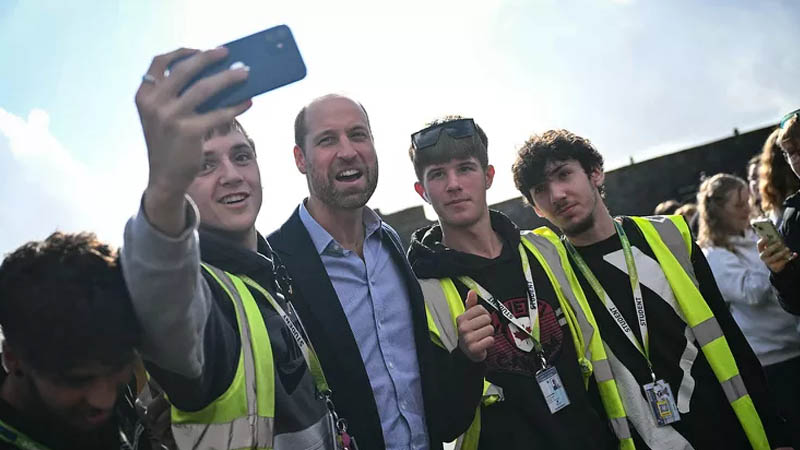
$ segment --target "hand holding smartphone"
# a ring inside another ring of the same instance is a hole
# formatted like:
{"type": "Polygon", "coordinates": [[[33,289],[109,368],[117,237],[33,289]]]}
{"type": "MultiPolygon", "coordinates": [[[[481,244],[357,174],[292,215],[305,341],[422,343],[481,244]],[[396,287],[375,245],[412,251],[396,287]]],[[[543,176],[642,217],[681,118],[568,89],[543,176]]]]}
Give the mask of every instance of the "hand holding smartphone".
{"type": "Polygon", "coordinates": [[[763,218],[759,218],[751,221],[751,225],[760,238],[758,245],[759,255],[761,259],[769,268],[773,272],[777,273],[782,271],[788,263],[797,257],[798,255],[787,248],[782,237],[770,219],[763,218]]]}
{"type": "MultiPolygon", "coordinates": [[[[225,88],[195,108],[197,112],[202,113],[221,108],[236,105],[250,98],[302,79],[306,76],[306,68],[290,29],[285,25],[280,25],[228,43],[222,46],[228,49],[228,57],[208,66],[191,79],[182,89],[181,94],[187,90],[198,81],[228,69],[244,67],[249,69],[249,76],[245,82],[225,88]]],[[[170,63],[170,68],[178,64],[183,59],[179,59],[170,63]]]]}

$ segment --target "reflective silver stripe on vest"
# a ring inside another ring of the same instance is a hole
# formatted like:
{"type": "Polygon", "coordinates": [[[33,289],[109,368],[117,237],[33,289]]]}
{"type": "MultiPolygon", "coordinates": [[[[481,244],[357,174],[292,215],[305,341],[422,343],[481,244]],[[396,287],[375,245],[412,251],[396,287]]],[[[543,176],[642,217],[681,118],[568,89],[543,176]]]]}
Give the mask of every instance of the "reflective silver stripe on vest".
{"type": "Polygon", "coordinates": [[[675,257],[684,270],[695,285],[699,286],[691,261],[691,257],[687,248],[686,242],[678,228],[672,220],[665,216],[650,216],[643,218],[648,220],[653,226],[662,240],[675,257]]]}
{"type": "Polygon", "coordinates": [[[290,433],[282,433],[274,437],[274,449],[308,449],[333,450],[337,448],[334,441],[335,437],[335,425],[331,416],[326,412],[318,422],[305,429],[290,433]]]}
{"type": "Polygon", "coordinates": [[[597,360],[593,361],[593,365],[594,375],[597,383],[613,380],[614,377],[609,361],[606,359],[602,360],[597,360]]]}
{"type": "Polygon", "coordinates": [[[498,397],[497,401],[504,401],[505,397],[504,396],[504,391],[502,387],[490,383],[488,388],[484,391],[483,397],[496,396],[498,397]]]}
{"type": "Polygon", "coordinates": [[[723,333],[715,317],[712,317],[700,323],[694,327],[692,327],[692,331],[701,347],[702,347],[723,336],[723,333]]]}
{"type": "MultiPolygon", "coordinates": [[[[587,319],[579,303],[572,290],[571,285],[567,279],[562,266],[560,254],[557,249],[548,239],[529,231],[525,231],[520,236],[534,246],[548,263],[552,272],[561,288],[562,293],[568,302],[577,319],[579,328],[584,340],[583,356],[591,361],[589,348],[589,344],[594,335],[595,331],[587,319]]],[[[566,317],[567,312],[563,311],[566,317]]]]}
{"type": "Polygon", "coordinates": [[[259,440],[257,445],[253,441],[254,431],[262,439],[269,439],[274,433],[274,420],[271,418],[251,416],[253,424],[248,417],[240,417],[229,423],[215,424],[172,424],[172,430],[177,447],[181,449],[204,449],[212,450],[262,448],[272,448],[272,443],[259,440]]]}
{"type": "Polygon", "coordinates": [[[440,338],[447,351],[451,352],[458,346],[458,334],[457,330],[453,325],[449,304],[445,296],[442,285],[438,279],[418,279],[419,283],[424,296],[425,303],[440,334],[440,338]]]}
{"type": "Polygon", "coordinates": [[[721,383],[722,388],[726,396],[731,403],[736,400],[744,396],[748,395],[745,385],[740,375],[738,374],[733,377],[721,383]]]}
{"type": "Polygon", "coordinates": [[[631,434],[628,421],[626,417],[619,417],[621,418],[609,419],[609,421],[615,434],[619,440],[631,438],[631,434]]]}

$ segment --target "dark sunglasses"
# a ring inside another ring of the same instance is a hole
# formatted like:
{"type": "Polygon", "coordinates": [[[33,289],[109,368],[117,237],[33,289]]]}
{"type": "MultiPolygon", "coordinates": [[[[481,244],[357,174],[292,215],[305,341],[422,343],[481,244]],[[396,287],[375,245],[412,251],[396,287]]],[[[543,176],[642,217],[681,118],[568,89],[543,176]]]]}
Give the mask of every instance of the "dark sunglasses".
{"type": "Polygon", "coordinates": [[[439,139],[441,131],[444,130],[451,138],[458,139],[474,136],[476,132],[476,128],[473,119],[469,118],[464,118],[430,126],[412,134],[411,137],[412,145],[415,150],[419,150],[436,145],[439,139]]]}
{"type": "Polygon", "coordinates": [[[800,109],[791,112],[785,115],[781,120],[779,126],[779,128],[783,128],[788,121],[793,117],[799,114],[800,114],[800,109]]]}

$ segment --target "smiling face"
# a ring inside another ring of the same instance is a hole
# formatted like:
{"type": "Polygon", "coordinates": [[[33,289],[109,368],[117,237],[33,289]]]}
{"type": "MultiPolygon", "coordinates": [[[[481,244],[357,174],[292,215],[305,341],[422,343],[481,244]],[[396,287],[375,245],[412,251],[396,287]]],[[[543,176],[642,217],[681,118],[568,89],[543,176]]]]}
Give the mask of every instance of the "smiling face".
{"type": "Polygon", "coordinates": [[[491,185],[494,174],[494,168],[490,165],[485,172],[475,156],[461,159],[454,159],[445,163],[428,165],[423,172],[423,181],[415,183],[415,189],[422,197],[431,203],[442,225],[452,227],[468,227],[476,223],[483,217],[488,214],[488,208],[486,200],[486,191],[491,185]]]}
{"type": "Polygon", "coordinates": [[[4,398],[12,403],[23,414],[40,419],[44,422],[72,432],[86,433],[101,427],[110,420],[121,390],[133,379],[133,352],[126,361],[111,366],[98,362],[82,362],[68,369],[60,371],[45,371],[34,368],[29,362],[22,360],[14,349],[8,342],[3,342],[3,365],[10,373],[4,381],[2,388],[4,398]],[[10,395],[6,395],[7,387],[15,391],[10,395]]]}
{"type": "Polygon", "coordinates": [[[599,188],[605,179],[602,169],[596,169],[588,174],[577,160],[569,159],[564,161],[552,160],[545,165],[544,180],[530,189],[530,194],[534,204],[534,209],[539,216],[547,219],[559,228],[568,236],[574,236],[582,233],[592,228],[599,217],[605,214],[599,188]]]}
{"type": "Polygon", "coordinates": [[[132,364],[117,368],[110,368],[96,363],[74,368],[64,374],[50,375],[37,374],[31,370],[26,373],[30,381],[30,388],[50,416],[78,431],[87,432],[102,426],[110,420],[120,391],[132,378],[132,364]]]}
{"type": "Polygon", "coordinates": [[[297,169],[306,175],[311,199],[333,210],[345,210],[361,208],[366,204],[376,188],[378,176],[378,162],[368,121],[363,109],[355,102],[347,98],[335,96],[328,96],[316,101],[307,107],[305,114],[305,122],[307,130],[303,148],[295,147],[294,152],[297,169]]]}
{"type": "Polygon", "coordinates": [[[262,190],[259,170],[254,150],[245,136],[235,129],[231,129],[226,135],[214,135],[203,143],[204,163],[202,169],[188,189],[188,193],[197,205],[202,224],[225,232],[242,235],[255,232],[254,224],[262,203],[262,190]]]}

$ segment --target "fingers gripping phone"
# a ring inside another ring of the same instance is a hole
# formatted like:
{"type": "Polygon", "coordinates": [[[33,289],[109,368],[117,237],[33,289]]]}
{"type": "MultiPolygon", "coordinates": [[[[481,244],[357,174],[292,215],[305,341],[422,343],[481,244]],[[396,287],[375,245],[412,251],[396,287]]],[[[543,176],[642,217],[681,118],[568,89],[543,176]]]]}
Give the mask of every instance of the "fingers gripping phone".
{"type": "MultiPolygon", "coordinates": [[[[237,40],[224,45],[229,51],[226,58],[207,67],[193,78],[183,89],[181,94],[199,80],[225,70],[245,66],[249,67],[249,75],[247,80],[219,92],[197,107],[195,111],[202,113],[216,109],[235,105],[255,96],[302,79],[306,76],[306,68],[290,29],[285,25],[280,25],[237,40]]],[[[176,60],[170,66],[172,67],[181,60],[176,60]]]]}
{"type": "Polygon", "coordinates": [[[771,220],[763,218],[751,220],[751,225],[758,236],[770,243],[777,242],[783,242],[783,239],[779,232],[771,220]]]}

